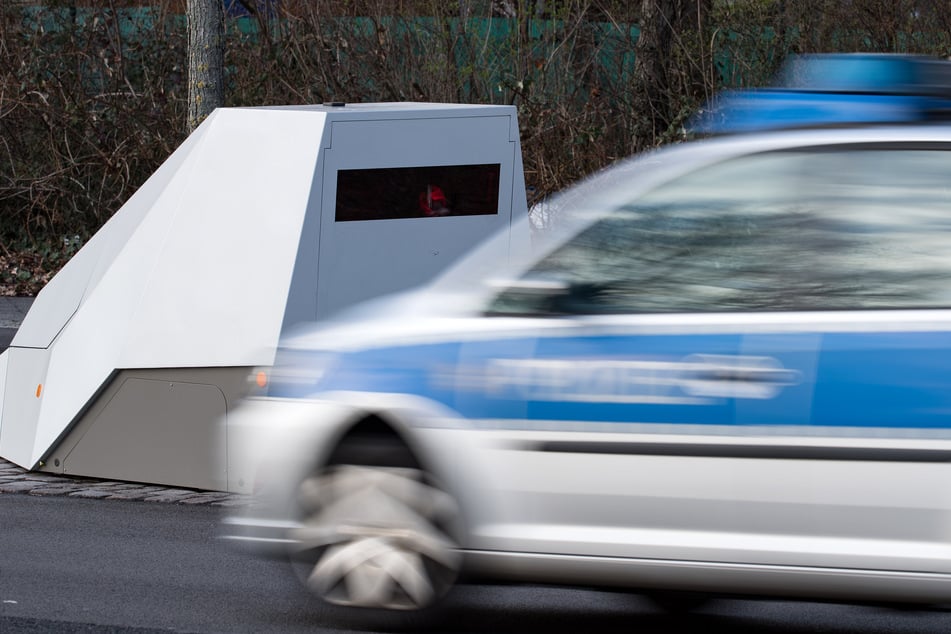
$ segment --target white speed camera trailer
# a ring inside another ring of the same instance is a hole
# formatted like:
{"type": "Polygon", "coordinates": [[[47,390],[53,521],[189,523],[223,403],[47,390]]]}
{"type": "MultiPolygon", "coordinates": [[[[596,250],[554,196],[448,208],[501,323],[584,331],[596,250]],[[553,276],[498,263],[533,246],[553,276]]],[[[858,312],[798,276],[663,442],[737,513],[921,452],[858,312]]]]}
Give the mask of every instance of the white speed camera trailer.
{"type": "MultiPolygon", "coordinates": [[[[271,365],[280,335],[297,323],[318,320],[352,303],[425,282],[489,234],[527,225],[512,222],[527,213],[516,113],[513,107],[408,103],[219,109],[210,115],[38,295],[8,349],[0,357],[0,456],[28,469],[210,489],[224,488],[226,442],[219,424],[244,390],[250,367],[271,365]]],[[[527,248],[529,235],[512,232],[511,249],[527,248]]]]}

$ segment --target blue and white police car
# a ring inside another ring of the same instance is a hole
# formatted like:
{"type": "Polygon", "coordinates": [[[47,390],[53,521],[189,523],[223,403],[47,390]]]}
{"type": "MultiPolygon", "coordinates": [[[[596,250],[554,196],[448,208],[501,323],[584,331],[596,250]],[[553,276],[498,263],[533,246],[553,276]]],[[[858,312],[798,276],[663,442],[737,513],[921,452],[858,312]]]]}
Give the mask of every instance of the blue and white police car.
{"type": "Polygon", "coordinates": [[[912,57],[838,56],[800,60],[889,79],[880,86],[777,90],[729,97],[702,119],[702,128],[744,132],[681,144],[613,166],[553,200],[552,225],[528,258],[496,268],[505,240],[491,242],[427,288],[369,304],[285,341],[272,370],[235,416],[229,434],[245,437],[258,465],[255,503],[225,522],[230,538],[289,555],[309,587],[325,601],[342,606],[413,610],[429,606],[466,575],[513,581],[622,587],[644,592],[740,593],[847,600],[949,602],[951,595],[951,125],[944,120],[951,97],[947,63],[912,57]]]}

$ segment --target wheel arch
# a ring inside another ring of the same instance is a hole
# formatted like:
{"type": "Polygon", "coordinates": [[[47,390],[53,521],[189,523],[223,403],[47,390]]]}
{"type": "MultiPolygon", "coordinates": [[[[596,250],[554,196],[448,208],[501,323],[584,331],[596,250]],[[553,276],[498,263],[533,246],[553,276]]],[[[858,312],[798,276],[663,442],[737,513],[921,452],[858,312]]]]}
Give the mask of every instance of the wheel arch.
{"type": "Polygon", "coordinates": [[[353,411],[348,421],[340,425],[325,447],[320,458],[320,466],[341,464],[354,459],[359,465],[367,462],[373,466],[416,466],[427,471],[426,459],[420,459],[421,450],[408,427],[396,421],[392,413],[382,410],[369,409],[353,411]],[[391,455],[398,452],[405,454],[402,458],[414,464],[389,464],[390,460],[397,463],[401,457],[391,455]],[[390,450],[387,455],[380,455],[386,448],[390,450]]]}
{"type": "MultiPolygon", "coordinates": [[[[417,424],[430,417],[437,416],[442,420],[446,412],[418,402],[409,404],[400,399],[393,403],[377,401],[371,405],[354,406],[352,402],[346,419],[340,422],[325,440],[312,467],[317,470],[336,464],[353,463],[377,466],[413,467],[421,470],[458,502],[460,516],[453,526],[461,543],[466,541],[468,524],[465,519],[470,500],[465,487],[466,475],[472,472],[454,451],[452,456],[441,455],[446,447],[426,433],[431,427],[417,424]],[[348,446],[356,448],[356,460],[349,451],[348,446]],[[381,441],[392,445],[388,448],[379,446],[381,441]],[[382,464],[373,462],[376,457],[382,464]]],[[[455,423],[447,423],[441,431],[445,431],[458,426],[458,417],[450,417],[455,423]]]]}

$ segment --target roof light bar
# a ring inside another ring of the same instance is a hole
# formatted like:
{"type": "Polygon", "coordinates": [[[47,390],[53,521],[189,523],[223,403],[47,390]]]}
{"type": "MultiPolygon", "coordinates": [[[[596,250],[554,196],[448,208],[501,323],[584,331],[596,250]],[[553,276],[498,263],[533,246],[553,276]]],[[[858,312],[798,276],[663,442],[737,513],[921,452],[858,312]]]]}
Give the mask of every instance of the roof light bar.
{"type": "Polygon", "coordinates": [[[924,56],[881,54],[833,54],[790,57],[780,74],[775,88],[725,92],[695,117],[688,126],[693,133],[723,134],[777,129],[915,122],[948,117],[951,112],[951,62],[924,56]]]}

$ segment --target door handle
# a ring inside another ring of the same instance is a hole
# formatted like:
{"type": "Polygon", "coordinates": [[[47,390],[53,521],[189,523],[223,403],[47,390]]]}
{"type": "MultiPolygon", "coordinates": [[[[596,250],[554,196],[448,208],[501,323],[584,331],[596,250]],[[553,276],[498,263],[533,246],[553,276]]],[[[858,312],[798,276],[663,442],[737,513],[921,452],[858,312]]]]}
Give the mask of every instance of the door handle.
{"type": "Polygon", "coordinates": [[[709,367],[698,371],[692,377],[698,380],[709,381],[742,382],[768,383],[789,384],[795,382],[797,372],[782,368],[754,368],[730,366],[709,367]]]}
{"type": "Polygon", "coordinates": [[[691,396],[765,399],[775,397],[783,387],[800,383],[801,375],[799,371],[785,368],[778,360],[770,357],[711,355],[697,354],[686,358],[690,363],[690,369],[684,372],[683,389],[691,396]]]}

